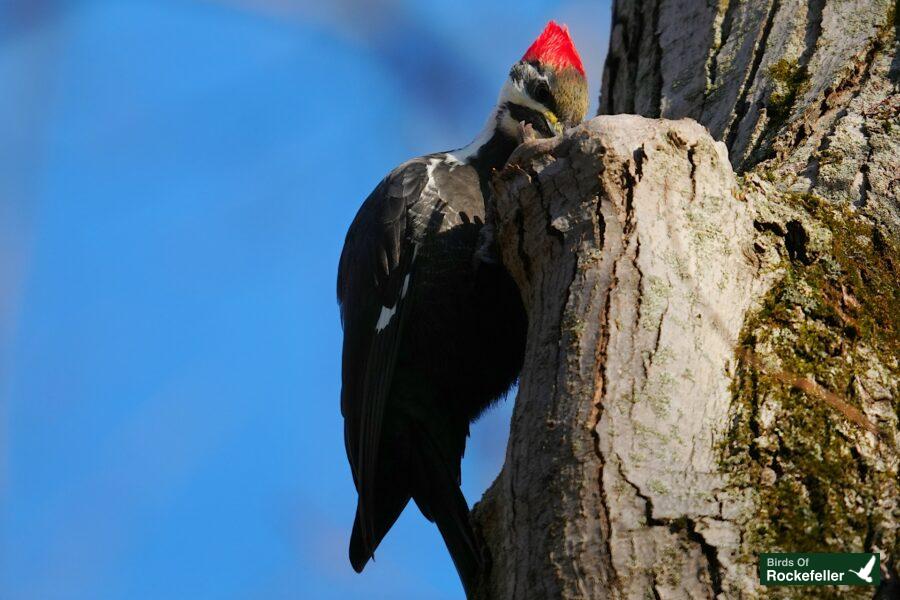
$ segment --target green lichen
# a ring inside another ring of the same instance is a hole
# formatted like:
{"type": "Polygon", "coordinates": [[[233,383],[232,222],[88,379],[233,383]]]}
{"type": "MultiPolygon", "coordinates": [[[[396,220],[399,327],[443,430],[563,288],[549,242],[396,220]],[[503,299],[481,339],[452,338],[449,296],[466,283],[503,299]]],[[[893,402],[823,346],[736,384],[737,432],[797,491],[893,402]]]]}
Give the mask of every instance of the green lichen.
{"type": "Polygon", "coordinates": [[[893,33],[896,38],[900,32],[898,29],[896,19],[897,4],[894,2],[889,5],[885,22],[879,34],[878,39],[881,43],[883,47],[889,47],[890,41],[890,35],[893,33]]]}
{"type": "Polygon", "coordinates": [[[797,62],[781,59],[771,65],[768,70],[768,74],[774,86],[774,90],[770,94],[766,106],[767,114],[770,120],[771,128],[778,129],[786,122],[798,98],[809,89],[809,76],[805,65],[800,66],[797,62]]]}
{"type": "Polygon", "coordinates": [[[662,419],[669,415],[671,404],[672,391],[676,384],[675,378],[667,372],[662,371],[654,374],[635,395],[635,402],[646,402],[656,417],[662,419]]]}
{"type": "MultiPolygon", "coordinates": [[[[785,276],[769,291],[759,311],[746,323],[741,334],[737,374],[732,386],[733,408],[731,426],[720,448],[720,463],[738,489],[755,489],[758,513],[748,517],[745,525],[746,547],[755,551],[865,551],[877,546],[893,554],[899,540],[882,525],[891,518],[878,503],[888,494],[897,494],[897,472],[864,458],[858,449],[862,433],[859,427],[826,403],[789,385],[778,372],[807,378],[840,395],[847,403],[860,409],[862,403],[855,384],[877,362],[888,370],[893,383],[900,380],[900,245],[896,240],[885,240],[868,221],[848,211],[840,211],[812,194],[786,195],[779,202],[802,207],[810,216],[812,226],[826,228],[831,231],[830,246],[817,253],[805,248],[785,249],[785,276]]],[[[856,587],[851,592],[828,588],[773,588],[770,597],[813,598],[871,597],[871,590],[856,587]]],[[[893,446],[895,432],[878,423],[885,448],[893,446]]],[[[893,410],[900,416],[900,389],[893,390],[893,410]]],[[[802,236],[786,236],[784,244],[803,244],[802,236]]],[[[755,563],[755,554],[743,559],[755,563]]]]}
{"type": "Polygon", "coordinates": [[[671,283],[657,276],[648,276],[648,284],[644,291],[645,296],[643,302],[641,320],[641,324],[644,329],[648,331],[655,331],[660,325],[665,309],[673,290],[671,283]]]}
{"type": "Polygon", "coordinates": [[[666,485],[660,481],[655,479],[648,482],[648,486],[652,492],[658,495],[665,495],[670,493],[670,491],[666,485]]]}

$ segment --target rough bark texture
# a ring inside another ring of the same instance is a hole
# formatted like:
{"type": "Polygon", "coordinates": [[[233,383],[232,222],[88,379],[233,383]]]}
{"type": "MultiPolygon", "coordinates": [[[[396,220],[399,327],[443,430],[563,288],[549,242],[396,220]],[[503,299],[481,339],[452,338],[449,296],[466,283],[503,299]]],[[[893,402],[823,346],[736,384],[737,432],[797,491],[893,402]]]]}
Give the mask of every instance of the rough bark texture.
{"type": "Polygon", "coordinates": [[[881,597],[896,597],[900,491],[898,479],[900,386],[900,112],[895,4],[884,0],[671,0],[615,1],[610,51],[603,77],[600,112],[643,114],[599,117],[557,139],[525,143],[495,180],[493,225],[504,261],[520,285],[529,313],[528,347],[504,470],[473,512],[494,563],[481,594],[485,598],[639,598],[872,597],[872,588],[760,588],[755,571],[759,551],[880,551],[883,560],[881,597]]]}

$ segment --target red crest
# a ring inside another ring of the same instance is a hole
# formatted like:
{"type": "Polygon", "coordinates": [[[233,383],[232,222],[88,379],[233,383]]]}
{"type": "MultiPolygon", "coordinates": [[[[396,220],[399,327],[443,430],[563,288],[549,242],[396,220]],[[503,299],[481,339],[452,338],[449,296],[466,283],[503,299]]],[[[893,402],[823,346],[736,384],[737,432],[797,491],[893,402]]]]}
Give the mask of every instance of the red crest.
{"type": "Polygon", "coordinates": [[[551,20],[540,35],[526,52],[522,59],[526,61],[536,61],[559,68],[572,67],[584,75],[585,71],[580,57],[565,25],[561,26],[551,20]]]}

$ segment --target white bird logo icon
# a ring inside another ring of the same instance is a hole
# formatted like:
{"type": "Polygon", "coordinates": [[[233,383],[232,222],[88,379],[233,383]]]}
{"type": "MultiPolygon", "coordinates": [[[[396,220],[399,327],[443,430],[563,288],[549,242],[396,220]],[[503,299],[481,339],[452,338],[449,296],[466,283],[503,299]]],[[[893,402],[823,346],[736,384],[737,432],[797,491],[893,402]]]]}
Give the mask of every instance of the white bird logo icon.
{"type": "Polygon", "coordinates": [[[861,579],[868,583],[872,582],[871,572],[875,564],[876,556],[873,554],[865,566],[861,570],[857,571],[850,569],[848,571],[855,574],[861,579]]]}

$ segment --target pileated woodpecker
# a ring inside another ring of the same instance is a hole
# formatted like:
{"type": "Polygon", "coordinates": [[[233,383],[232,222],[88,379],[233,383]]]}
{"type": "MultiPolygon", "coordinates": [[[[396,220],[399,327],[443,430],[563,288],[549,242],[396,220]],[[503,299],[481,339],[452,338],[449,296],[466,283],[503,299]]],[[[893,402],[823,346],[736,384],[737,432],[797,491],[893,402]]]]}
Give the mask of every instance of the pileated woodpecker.
{"type": "Polygon", "coordinates": [[[542,137],[551,137],[584,119],[588,102],[584,68],[567,29],[551,21],[519,62],[512,67],[495,106],[478,138],[466,147],[408,160],[386,176],[364,202],[348,231],[339,264],[337,288],[344,334],[341,408],[345,423],[345,445],[359,497],[350,543],[350,562],[359,573],[412,497],[425,517],[437,524],[467,593],[471,597],[484,564],[469,521],[469,509],[459,486],[461,460],[470,423],[495,400],[503,396],[516,379],[523,363],[527,322],[518,289],[507,272],[479,247],[491,174],[503,166],[520,141],[523,124],[542,137]]]}

